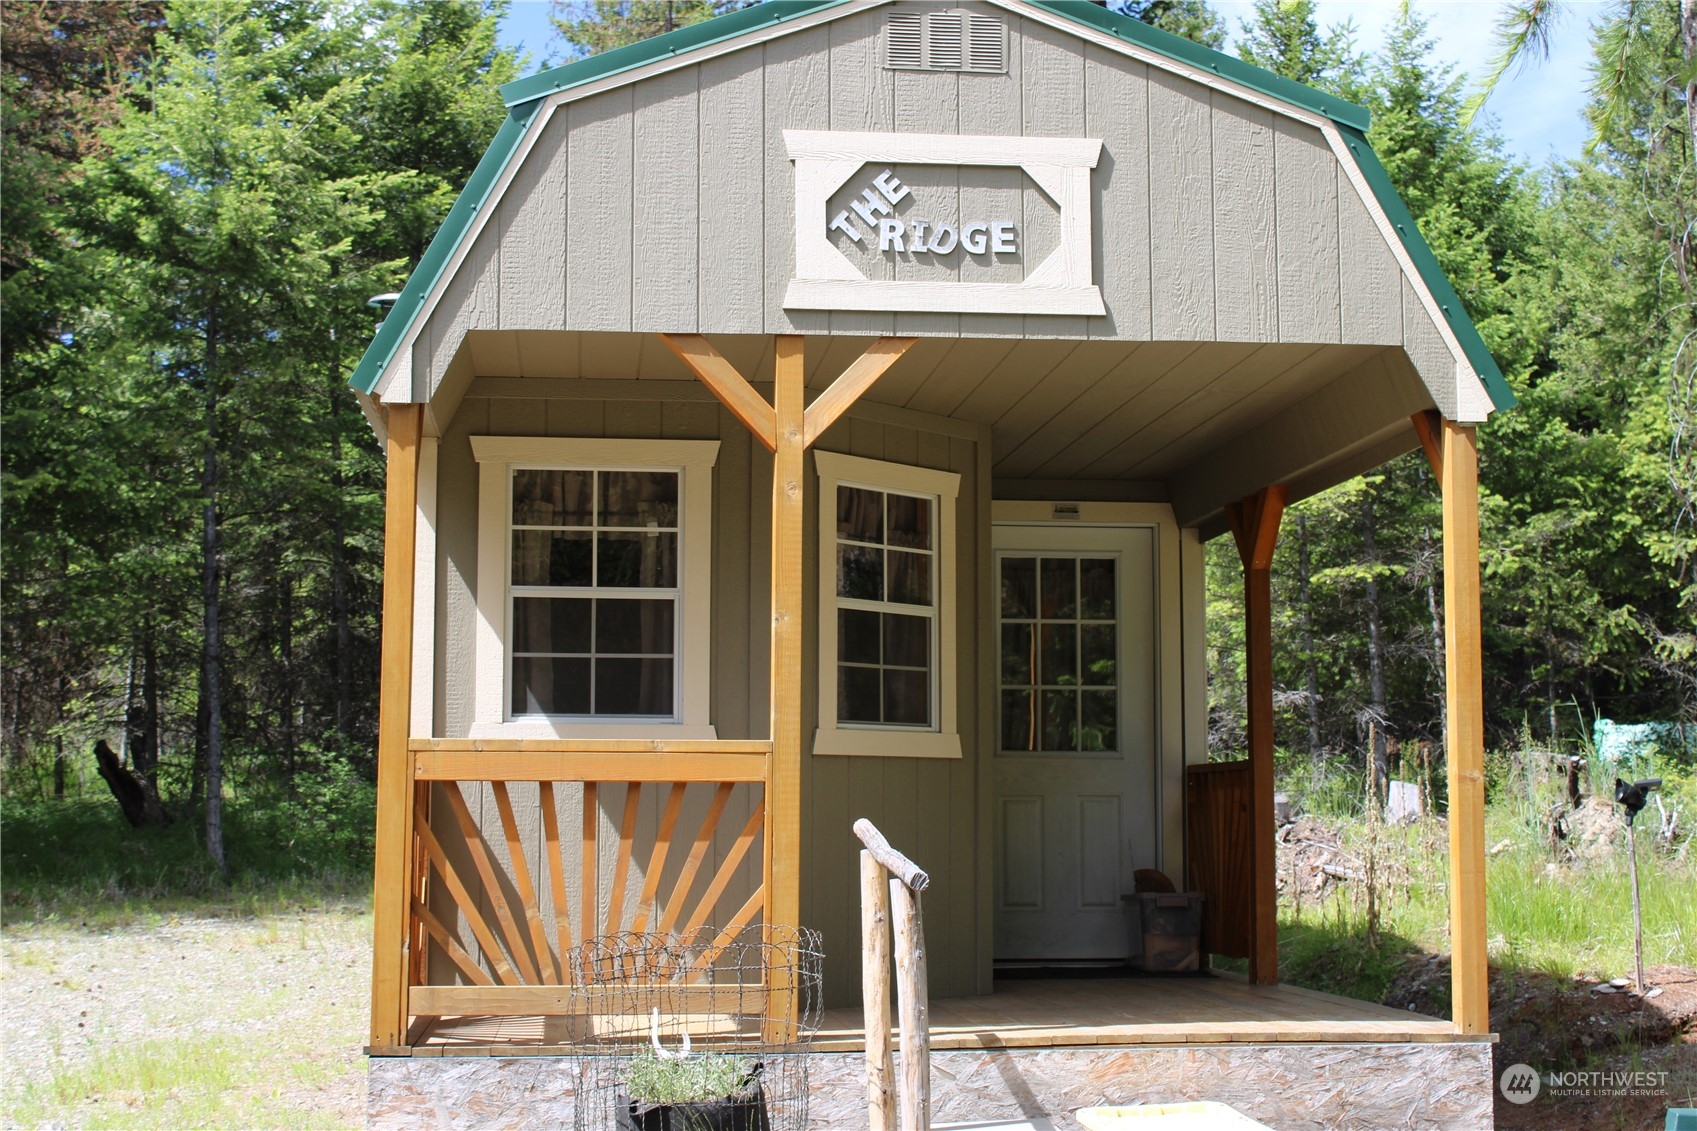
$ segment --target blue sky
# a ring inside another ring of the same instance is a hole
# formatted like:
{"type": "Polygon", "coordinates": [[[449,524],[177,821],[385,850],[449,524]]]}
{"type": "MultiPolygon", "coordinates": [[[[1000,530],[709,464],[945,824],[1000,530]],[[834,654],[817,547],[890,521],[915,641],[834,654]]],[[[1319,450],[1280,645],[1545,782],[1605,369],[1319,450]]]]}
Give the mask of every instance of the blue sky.
{"type": "MultiPolygon", "coordinates": [[[[1535,166],[1551,158],[1577,158],[1589,131],[1582,115],[1588,78],[1589,25],[1605,6],[1599,0],[1566,3],[1550,59],[1506,77],[1485,110],[1510,152],[1535,166]]],[[[1429,32],[1437,42],[1436,58],[1471,77],[1482,74],[1492,53],[1491,30],[1499,5],[1492,0],[1417,0],[1413,7],[1430,21],[1429,32]]],[[[547,0],[514,0],[501,30],[501,42],[530,50],[534,64],[561,60],[562,42],[553,37],[547,0]]],[[[1317,15],[1322,28],[1353,20],[1361,49],[1377,49],[1398,5],[1391,0],[1317,0],[1317,15]]],[[[1224,16],[1233,35],[1252,13],[1251,0],[1213,0],[1213,6],[1224,16]]]]}

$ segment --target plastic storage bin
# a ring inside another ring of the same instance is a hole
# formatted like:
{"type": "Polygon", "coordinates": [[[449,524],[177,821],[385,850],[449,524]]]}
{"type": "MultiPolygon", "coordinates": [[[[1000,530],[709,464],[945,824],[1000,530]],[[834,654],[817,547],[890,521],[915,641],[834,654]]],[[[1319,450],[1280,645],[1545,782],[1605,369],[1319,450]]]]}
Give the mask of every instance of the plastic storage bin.
{"type": "Polygon", "coordinates": [[[1151,972],[1195,972],[1200,966],[1200,943],[1204,898],[1201,892],[1141,893],[1134,898],[1139,918],[1137,926],[1142,938],[1144,968],[1151,972]]]}

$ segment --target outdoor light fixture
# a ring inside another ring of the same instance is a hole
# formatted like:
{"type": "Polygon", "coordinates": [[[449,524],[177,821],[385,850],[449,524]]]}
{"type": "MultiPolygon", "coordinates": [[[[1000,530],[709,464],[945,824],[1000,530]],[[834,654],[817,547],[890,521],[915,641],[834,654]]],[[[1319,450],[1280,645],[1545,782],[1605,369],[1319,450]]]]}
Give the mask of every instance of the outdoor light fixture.
{"type": "Polygon", "coordinates": [[[1625,808],[1635,930],[1636,992],[1641,996],[1645,993],[1642,947],[1642,924],[1633,827],[1635,817],[1645,806],[1649,792],[1661,787],[1661,779],[1642,779],[1629,784],[1618,777],[1615,782],[1615,800],[1625,808]]]}
{"type": "Polygon", "coordinates": [[[381,328],[388,314],[400,297],[399,292],[389,292],[373,296],[367,300],[366,305],[377,310],[379,317],[377,328],[381,328]]]}

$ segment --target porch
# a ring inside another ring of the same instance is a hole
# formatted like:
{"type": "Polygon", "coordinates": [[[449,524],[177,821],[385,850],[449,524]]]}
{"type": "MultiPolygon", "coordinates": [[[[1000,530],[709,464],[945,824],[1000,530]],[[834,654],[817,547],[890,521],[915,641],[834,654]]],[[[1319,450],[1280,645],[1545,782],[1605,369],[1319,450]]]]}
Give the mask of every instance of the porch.
{"type": "MultiPolygon", "coordinates": [[[[962,1120],[1028,1122],[1037,1127],[1074,1127],[1069,1114],[1081,1107],[1204,1098],[1223,1102],[1270,1126],[1291,1129],[1352,1127],[1481,1128],[1491,1126],[1491,1040],[1457,1033],[1451,1023],[1293,986],[1255,985],[1234,974],[999,980],[992,995],[936,1000],[930,1004],[932,1117],[937,1125],[962,1120]]],[[[547,1043],[546,1017],[442,1017],[421,1033],[415,1046],[371,1061],[367,1116],[372,1127],[572,1125],[577,1082],[571,1046],[547,1043]]],[[[867,1126],[864,1046],[859,1009],[828,1010],[807,1059],[807,1127],[830,1131],[867,1126]]]]}
{"type": "MultiPolygon", "coordinates": [[[[1302,1044],[1393,1044],[1477,1041],[1456,1033],[1452,1023],[1331,994],[1285,985],[1254,985],[1234,973],[1214,972],[1197,976],[1025,978],[997,980],[994,994],[932,1001],[930,1009],[931,1046],[934,1050],[1071,1048],[1082,1047],[1302,1044]]],[[[573,1047],[547,1043],[545,1017],[470,1016],[436,1018],[401,1055],[417,1057],[568,1055],[573,1047]]],[[[811,1047],[819,1052],[864,1052],[861,1010],[857,1007],[827,1010],[811,1047]]]]}

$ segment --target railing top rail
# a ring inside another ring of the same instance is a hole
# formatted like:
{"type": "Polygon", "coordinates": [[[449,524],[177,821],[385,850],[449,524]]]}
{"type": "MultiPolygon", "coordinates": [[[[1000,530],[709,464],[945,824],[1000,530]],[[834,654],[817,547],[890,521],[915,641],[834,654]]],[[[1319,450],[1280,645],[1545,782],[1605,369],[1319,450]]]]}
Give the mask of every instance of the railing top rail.
{"type": "Polygon", "coordinates": [[[621,753],[768,754],[773,746],[769,740],[694,739],[661,739],[471,738],[467,739],[416,737],[409,739],[408,747],[410,751],[586,754],[621,753]]]}
{"type": "Polygon", "coordinates": [[[913,892],[922,892],[929,885],[929,876],[912,861],[892,847],[880,831],[868,819],[862,818],[855,821],[852,829],[876,861],[899,879],[913,892]]]}
{"type": "Polygon", "coordinates": [[[764,783],[767,777],[769,756],[764,752],[608,750],[604,744],[591,751],[530,750],[414,749],[414,780],[421,781],[683,782],[764,783]]]}

